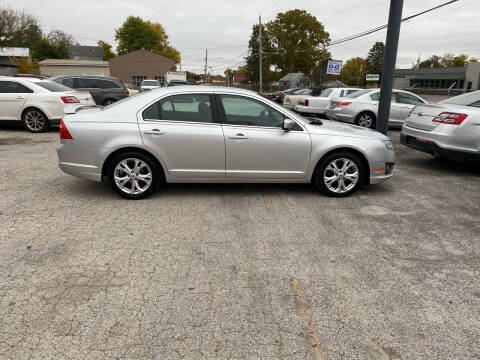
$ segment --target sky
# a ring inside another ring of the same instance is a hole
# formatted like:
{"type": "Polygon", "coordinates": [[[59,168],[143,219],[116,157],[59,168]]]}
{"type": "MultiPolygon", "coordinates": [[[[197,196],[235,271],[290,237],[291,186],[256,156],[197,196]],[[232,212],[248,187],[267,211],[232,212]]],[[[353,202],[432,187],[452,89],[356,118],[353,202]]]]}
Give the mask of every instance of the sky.
{"type": "MultiPolygon", "coordinates": [[[[181,52],[183,71],[202,72],[205,62],[205,49],[208,48],[209,72],[221,75],[227,67],[234,68],[244,63],[252,28],[261,13],[263,23],[274,19],[277,13],[297,8],[306,10],[323,23],[332,40],[340,39],[388,23],[389,0],[384,0],[176,0],[82,0],[78,1],[40,0],[0,0],[0,5],[25,10],[36,16],[45,32],[56,28],[71,34],[81,45],[95,45],[98,40],[104,40],[116,47],[115,30],[131,15],[162,24],[168,34],[171,45],[181,52]]],[[[423,60],[433,54],[463,53],[480,58],[479,25],[480,0],[460,0],[455,3],[403,23],[401,30],[397,61],[397,68],[409,68],[419,55],[423,60]]],[[[366,57],[368,51],[376,41],[385,41],[386,29],[374,34],[328,48],[333,58],[345,61],[353,57],[366,57]]],[[[443,3],[448,0],[404,0],[403,18],[443,3]]]]}

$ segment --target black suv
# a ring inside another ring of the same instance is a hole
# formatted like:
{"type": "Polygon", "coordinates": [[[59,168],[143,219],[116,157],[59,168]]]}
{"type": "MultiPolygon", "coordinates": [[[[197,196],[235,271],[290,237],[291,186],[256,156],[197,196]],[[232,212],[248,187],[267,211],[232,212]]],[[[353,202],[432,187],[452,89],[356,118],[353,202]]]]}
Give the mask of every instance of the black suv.
{"type": "Polygon", "coordinates": [[[48,79],[49,80],[59,83],[75,90],[84,91],[89,91],[97,105],[107,105],[124,98],[129,95],[129,91],[120,79],[114,77],[79,75],[65,75],[61,76],[55,76],[48,79]]]}

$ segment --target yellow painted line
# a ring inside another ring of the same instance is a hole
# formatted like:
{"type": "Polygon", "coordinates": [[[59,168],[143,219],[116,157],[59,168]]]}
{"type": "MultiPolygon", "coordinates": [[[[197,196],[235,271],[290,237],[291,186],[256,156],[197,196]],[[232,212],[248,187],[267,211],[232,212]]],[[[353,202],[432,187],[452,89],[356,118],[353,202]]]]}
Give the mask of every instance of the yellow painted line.
{"type": "Polygon", "coordinates": [[[291,286],[295,294],[296,300],[302,316],[312,348],[315,360],[322,360],[326,358],[321,349],[320,343],[318,339],[318,335],[316,331],[310,314],[308,309],[308,305],[300,283],[296,278],[292,278],[291,282],[291,286]]]}
{"type": "Polygon", "coordinates": [[[264,201],[266,208],[271,209],[272,207],[272,203],[270,197],[269,198],[268,194],[264,193],[263,196],[264,201]]]}

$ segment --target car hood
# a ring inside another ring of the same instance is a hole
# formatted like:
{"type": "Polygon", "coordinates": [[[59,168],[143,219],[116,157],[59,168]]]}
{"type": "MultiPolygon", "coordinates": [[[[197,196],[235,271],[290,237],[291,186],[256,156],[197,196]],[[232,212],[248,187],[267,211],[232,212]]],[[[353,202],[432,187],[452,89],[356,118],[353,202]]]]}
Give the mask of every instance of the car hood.
{"type": "Polygon", "coordinates": [[[368,139],[388,139],[388,137],[381,133],[374,130],[369,129],[350,124],[346,124],[328,120],[321,120],[324,125],[312,125],[307,120],[306,125],[308,131],[312,134],[328,135],[341,136],[348,136],[361,138],[368,139]]]}

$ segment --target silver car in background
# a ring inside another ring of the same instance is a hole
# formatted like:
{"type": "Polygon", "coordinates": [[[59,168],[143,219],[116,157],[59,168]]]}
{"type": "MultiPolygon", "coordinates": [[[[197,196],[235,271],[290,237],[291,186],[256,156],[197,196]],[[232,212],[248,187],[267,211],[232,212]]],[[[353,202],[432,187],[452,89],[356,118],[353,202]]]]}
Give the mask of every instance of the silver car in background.
{"type": "MultiPolygon", "coordinates": [[[[326,110],[325,114],[328,119],[351,123],[363,127],[375,129],[378,112],[378,106],[380,94],[380,89],[365,89],[353,93],[344,98],[331,99],[329,107],[326,110]]],[[[415,105],[420,104],[426,104],[427,102],[416,94],[401,90],[393,90],[392,97],[389,124],[390,127],[401,127],[408,115],[415,105]]]]}
{"type": "Polygon", "coordinates": [[[129,199],[139,199],[147,196],[163,183],[314,183],[320,191],[331,196],[346,196],[352,194],[360,185],[380,182],[392,176],[395,164],[395,157],[392,144],[388,137],[378,132],[350,125],[304,118],[248,90],[203,86],[179,86],[155,89],[102,108],[76,107],[67,108],[60,130],[60,143],[57,149],[60,169],[69,174],[96,181],[108,178],[111,186],[120,195],[129,199]]]}
{"type": "Polygon", "coordinates": [[[416,106],[408,117],[402,129],[401,142],[407,146],[430,154],[434,156],[466,161],[480,161],[480,91],[475,91],[444,100],[437,104],[420,104],[416,106]]]}

